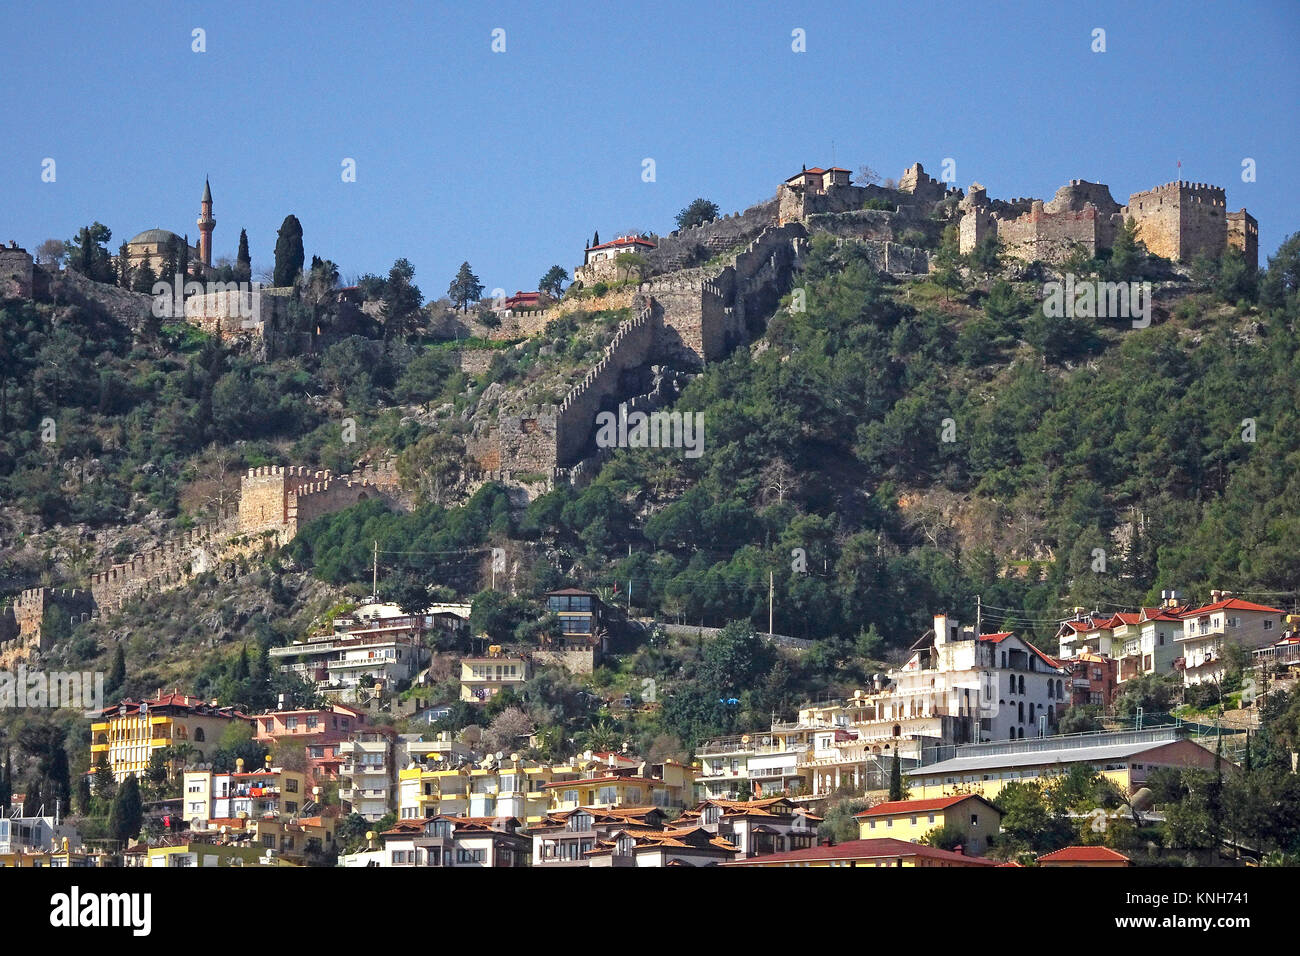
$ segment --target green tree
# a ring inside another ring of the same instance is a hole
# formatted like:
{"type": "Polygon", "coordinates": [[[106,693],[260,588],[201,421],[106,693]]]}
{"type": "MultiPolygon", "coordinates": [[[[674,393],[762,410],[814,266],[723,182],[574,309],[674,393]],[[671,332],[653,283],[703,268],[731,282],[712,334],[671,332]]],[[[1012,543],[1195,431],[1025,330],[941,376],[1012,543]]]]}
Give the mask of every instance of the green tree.
{"type": "Polygon", "coordinates": [[[564,283],[570,279],[568,272],[559,265],[553,265],[544,274],[539,281],[539,289],[557,299],[561,296],[564,290],[564,283]]]}
{"type": "Polygon", "coordinates": [[[110,255],[107,248],[112,234],[108,227],[96,221],[90,225],[82,227],[74,238],[65,243],[68,267],[96,281],[103,282],[113,281],[114,274],[110,255]]]}
{"type": "Polygon", "coordinates": [[[143,805],[138,781],[133,772],[124,780],[115,797],[111,808],[109,822],[109,833],[124,849],[139,832],[143,821],[143,805]]]}
{"type": "Polygon", "coordinates": [[[448,295],[454,305],[460,308],[462,312],[467,311],[469,303],[480,300],[484,287],[466,260],[460,267],[448,290],[448,295]]]}
{"type": "Polygon", "coordinates": [[[676,223],[679,229],[684,229],[717,219],[720,211],[718,204],[703,198],[697,198],[679,212],[676,217],[676,223]]]}
{"type": "Polygon", "coordinates": [[[241,229],[238,246],[235,269],[235,281],[246,282],[251,281],[252,267],[247,234],[245,229],[241,229]]]}
{"type": "Polygon", "coordinates": [[[1143,264],[1145,257],[1145,248],[1137,238],[1137,224],[1131,215],[1117,231],[1112,247],[1108,268],[1109,277],[1113,281],[1135,281],[1141,277],[1143,264]]]}
{"type": "Polygon", "coordinates": [[[891,761],[889,789],[888,800],[893,801],[905,800],[901,769],[901,759],[895,747],[895,752],[891,761]]]}
{"type": "Polygon", "coordinates": [[[120,640],[115,648],[106,681],[107,687],[111,694],[119,694],[126,682],[126,665],[124,647],[120,640]]]}
{"type": "Polygon", "coordinates": [[[100,751],[95,761],[93,791],[95,798],[106,803],[114,799],[117,789],[116,780],[110,766],[105,751],[100,751]]]}
{"type": "Polygon", "coordinates": [[[305,258],[302,225],[294,214],[289,214],[284,220],[279,230],[274,252],[273,284],[278,287],[292,286],[301,274],[305,258]]]}
{"type": "Polygon", "coordinates": [[[412,281],[415,271],[413,265],[405,257],[396,260],[390,271],[384,287],[380,312],[384,327],[385,338],[392,339],[406,337],[414,331],[418,321],[423,298],[421,291],[412,281]]]}

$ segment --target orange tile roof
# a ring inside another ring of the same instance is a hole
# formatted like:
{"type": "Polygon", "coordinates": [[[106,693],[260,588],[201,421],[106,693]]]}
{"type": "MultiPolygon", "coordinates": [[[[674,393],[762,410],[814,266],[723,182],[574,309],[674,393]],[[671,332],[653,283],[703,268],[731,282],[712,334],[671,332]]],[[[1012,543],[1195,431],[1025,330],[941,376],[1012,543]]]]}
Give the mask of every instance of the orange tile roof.
{"type": "Polygon", "coordinates": [[[1262,605],[1235,598],[1228,598],[1185,612],[1184,616],[1200,615],[1214,611],[1227,609],[1249,611],[1257,611],[1282,614],[1281,609],[1262,605]]]}
{"type": "Polygon", "coordinates": [[[1129,858],[1107,847],[1101,846],[1072,846],[1037,857],[1039,862],[1111,862],[1118,861],[1129,862],[1129,858]]]}

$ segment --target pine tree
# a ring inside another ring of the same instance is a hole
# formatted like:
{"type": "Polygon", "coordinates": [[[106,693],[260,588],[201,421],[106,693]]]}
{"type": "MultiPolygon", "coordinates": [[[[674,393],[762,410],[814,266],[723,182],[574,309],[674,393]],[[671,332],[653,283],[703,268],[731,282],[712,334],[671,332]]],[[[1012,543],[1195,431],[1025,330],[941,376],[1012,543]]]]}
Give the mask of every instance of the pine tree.
{"type": "Polygon", "coordinates": [[[470,265],[467,261],[462,263],[457,275],[449,287],[448,296],[455,305],[461,307],[462,311],[467,311],[468,303],[479,300],[484,288],[476,275],[472,271],[470,265]]]}
{"type": "Polygon", "coordinates": [[[294,214],[290,214],[285,218],[279,231],[275,248],[275,261],[273,273],[273,284],[278,287],[292,286],[302,273],[304,261],[303,232],[301,224],[294,214]]]}
{"type": "Polygon", "coordinates": [[[901,759],[896,743],[891,767],[888,800],[893,801],[899,801],[904,799],[904,794],[901,773],[901,759]]]}
{"type": "Polygon", "coordinates": [[[152,294],[154,285],[157,283],[158,279],[150,260],[146,259],[141,266],[134,270],[132,282],[132,289],[137,292],[152,294]]]}
{"type": "Polygon", "coordinates": [[[115,798],[110,812],[109,831],[112,838],[118,840],[124,849],[129,840],[138,835],[143,821],[143,806],[138,782],[134,774],[130,774],[119,789],[115,798]]]}
{"type": "Polygon", "coordinates": [[[241,229],[235,267],[235,277],[237,281],[246,282],[251,281],[251,261],[246,230],[241,229]]]}
{"type": "Polygon", "coordinates": [[[116,792],[116,782],[105,752],[101,751],[97,757],[94,770],[93,795],[98,799],[106,803],[114,799],[116,792]]]}

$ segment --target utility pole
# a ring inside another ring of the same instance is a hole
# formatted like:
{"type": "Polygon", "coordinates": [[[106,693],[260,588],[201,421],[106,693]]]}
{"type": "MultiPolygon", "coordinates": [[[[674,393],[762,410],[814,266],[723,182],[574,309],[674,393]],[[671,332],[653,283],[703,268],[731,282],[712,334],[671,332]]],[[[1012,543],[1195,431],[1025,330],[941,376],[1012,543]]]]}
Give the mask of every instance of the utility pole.
{"type": "Polygon", "coordinates": [[[374,543],[372,570],[372,600],[378,601],[377,586],[377,578],[378,544],[376,539],[374,543]]]}
{"type": "Polygon", "coordinates": [[[769,636],[774,633],[773,623],[774,617],[774,572],[770,571],[769,576],[769,636]]]}
{"type": "Polygon", "coordinates": [[[982,633],[982,603],[981,596],[977,594],[977,609],[975,633],[976,641],[978,641],[982,633]]]}

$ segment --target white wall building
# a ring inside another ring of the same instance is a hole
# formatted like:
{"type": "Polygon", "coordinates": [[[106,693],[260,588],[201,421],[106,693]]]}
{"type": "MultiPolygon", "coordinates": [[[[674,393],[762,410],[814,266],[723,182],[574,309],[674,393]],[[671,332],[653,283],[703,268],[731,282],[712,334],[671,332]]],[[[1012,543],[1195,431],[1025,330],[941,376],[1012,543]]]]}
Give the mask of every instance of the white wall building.
{"type": "Polygon", "coordinates": [[[1183,630],[1178,642],[1182,650],[1184,684],[1189,686],[1222,680],[1226,672],[1225,648],[1231,643],[1250,651],[1272,644],[1281,637],[1286,614],[1279,609],[1230,597],[1231,592],[1211,591],[1211,603],[1187,612],[1182,617],[1183,630]]]}

